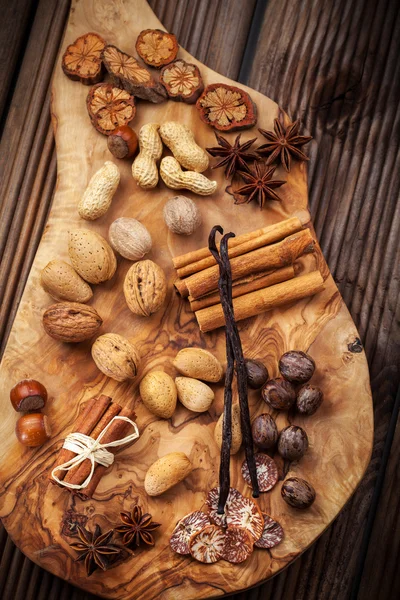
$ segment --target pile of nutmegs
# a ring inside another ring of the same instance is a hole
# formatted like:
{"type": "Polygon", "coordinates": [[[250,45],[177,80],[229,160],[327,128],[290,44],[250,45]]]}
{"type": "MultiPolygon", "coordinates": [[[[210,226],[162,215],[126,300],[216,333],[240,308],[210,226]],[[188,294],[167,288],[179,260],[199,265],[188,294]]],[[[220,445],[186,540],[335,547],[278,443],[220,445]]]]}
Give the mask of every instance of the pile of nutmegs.
{"type": "MultiPolygon", "coordinates": [[[[319,388],[308,383],[315,371],[315,363],[311,356],[301,351],[290,351],[282,355],[279,361],[279,369],[281,377],[268,380],[268,372],[264,364],[259,361],[247,360],[248,386],[254,389],[261,389],[261,396],[268,406],[275,410],[284,410],[295,409],[299,414],[310,415],[314,414],[323,401],[323,393],[319,388]]],[[[277,451],[285,460],[296,461],[302,458],[308,449],[308,436],[304,429],[295,425],[286,426],[279,434],[275,420],[269,413],[263,413],[256,417],[252,424],[252,432],[254,444],[261,450],[269,450],[277,446],[277,451]]],[[[315,498],[315,492],[312,486],[304,480],[296,477],[290,477],[283,483],[281,492],[284,499],[289,505],[298,508],[306,508],[312,504],[315,498]]]]}

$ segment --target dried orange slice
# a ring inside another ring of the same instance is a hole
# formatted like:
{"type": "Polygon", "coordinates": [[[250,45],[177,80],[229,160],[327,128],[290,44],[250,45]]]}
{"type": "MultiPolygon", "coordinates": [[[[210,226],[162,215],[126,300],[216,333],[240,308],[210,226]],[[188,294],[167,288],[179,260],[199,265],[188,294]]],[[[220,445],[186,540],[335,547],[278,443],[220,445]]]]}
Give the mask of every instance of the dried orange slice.
{"type": "Polygon", "coordinates": [[[113,45],[107,45],[102,52],[102,58],[105,66],[111,77],[113,84],[122,86],[129,93],[140,98],[156,103],[162,102],[166,98],[166,94],[165,90],[161,84],[156,82],[150,73],[145,67],[141,66],[135,58],[123,52],[113,45]]]}
{"type": "Polygon", "coordinates": [[[225,543],[225,533],[223,529],[215,525],[208,525],[199,532],[194,534],[191,539],[189,544],[191,556],[202,563],[216,563],[221,557],[225,543]]]}
{"type": "Polygon", "coordinates": [[[86,85],[91,85],[97,83],[102,80],[103,76],[101,55],[106,44],[105,40],[95,33],[90,32],[76,39],[75,42],[67,47],[62,58],[62,67],[63,71],[70,79],[81,82],[86,85]]]}
{"type": "Polygon", "coordinates": [[[201,511],[194,511],[179,520],[170,538],[170,545],[172,549],[179,554],[185,555],[190,553],[189,543],[191,538],[194,534],[200,532],[205,527],[211,524],[211,522],[208,515],[201,511]]]}
{"type": "Polygon", "coordinates": [[[197,101],[196,106],[202,121],[216,129],[224,131],[229,131],[250,128],[257,122],[257,110],[248,93],[241,89],[236,87],[220,83],[207,86],[197,101]]]}
{"type": "Polygon", "coordinates": [[[232,502],[228,508],[226,516],[226,522],[228,527],[235,526],[244,528],[248,530],[252,536],[254,540],[258,540],[262,536],[264,525],[264,520],[261,512],[257,505],[249,498],[243,497],[232,502]]]}
{"type": "Polygon", "coordinates": [[[253,553],[253,537],[247,529],[237,526],[233,526],[228,528],[225,534],[225,543],[223,549],[221,558],[235,564],[243,562],[253,553]]]}
{"type": "Polygon", "coordinates": [[[226,527],[226,515],[228,511],[230,506],[234,501],[239,500],[243,498],[242,494],[235,488],[230,488],[227,500],[225,506],[224,510],[224,514],[218,514],[218,505],[220,489],[219,487],[213,487],[209,492],[206,499],[206,503],[209,509],[209,515],[212,521],[219,526],[226,527]]]}
{"type": "Polygon", "coordinates": [[[160,75],[160,81],[165,88],[169,97],[174,100],[182,101],[189,104],[195,103],[202,91],[204,87],[200,72],[197,66],[180,59],[178,59],[162,68],[160,75]]]}
{"type": "Polygon", "coordinates": [[[114,86],[111,84],[96,84],[90,91],[87,98],[87,107],[92,124],[102,134],[109,135],[119,126],[128,124],[134,118],[136,111],[134,97],[126,91],[114,86]]]}
{"type": "Polygon", "coordinates": [[[284,536],[284,533],[281,525],[265,513],[262,513],[264,520],[264,527],[263,532],[260,538],[255,542],[255,546],[259,548],[264,548],[268,549],[273,547],[279,544],[282,540],[284,536]]]}
{"type": "Polygon", "coordinates": [[[159,68],[170,63],[176,58],[179,47],[175,35],[156,29],[149,29],[147,30],[143,30],[139,35],[136,42],[136,51],[145,63],[152,67],[159,68]]]}

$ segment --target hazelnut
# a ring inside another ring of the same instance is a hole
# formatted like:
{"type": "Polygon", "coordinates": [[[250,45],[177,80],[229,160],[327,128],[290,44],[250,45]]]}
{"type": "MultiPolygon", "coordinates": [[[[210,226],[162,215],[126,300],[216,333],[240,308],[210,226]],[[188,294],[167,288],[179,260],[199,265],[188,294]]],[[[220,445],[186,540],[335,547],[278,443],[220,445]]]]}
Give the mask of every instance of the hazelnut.
{"type": "Polygon", "coordinates": [[[248,386],[252,389],[258,389],[262,387],[267,381],[269,376],[268,371],[264,364],[261,361],[249,359],[246,359],[245,362],[247,373],[247,380],[248,386]]]}
{"type": "Polygon", "coordinates": [[[272,416],[266,413],[263,413],[255,418],[252,424],[252,435],[254,444],[259,448],[265,450],[274,446],[278,438],[278,430],[275,421],[272,416]]]}
{"type": "Polygon", "coordinates": [[[315,363],[311,356],[301,351],[289,351],[282,355],[279,362],[279,369],[283,377],[287,380],[293,383],[306,383],[312,376],[315,369],[315,363]]]}
{"type": "Polygon", "coordinates": [[[300,427],[292,425],[283,429],[280,434],[278,444],[278,452],[282,457],[291,461],[300,459],[304,455],[308,448],[308,438],[306,432],[300,427]]]}
{"type": "Polygon", "coordinates": [[[32,379],[24,379],[15,385],[10,392],[10,399],[13,406],[16,411],[19,412],[38,410],[45,406],[47,399],[47,389],[39,382],[32,379]]]}
{"type": "Polygon", "coordinates": [[[127,125],[118,126],[108,137],[107,144],[109,150],[116,158],[120,159],[132,157],[136,152],[138,148],[138,138],[135,132],[127,125]]]}
{"type": "Polygon", "coordinates": [[[18,441],[23,445],[29,447],[36,447],[41,446],[49,439],[51,434],[47,417],[41,413],[29,413],[20,417],[17,421],[15,431],[18,441]]]}
{"type": "Polygon", "coordinates": [[[312,485],[305,480],[297,477],[289,477],[282,483],[281,494],[286,503],[295,508],[302,509],[310,507],[313,503],[316,497],[316,493],[312,485]]]}
{"type": "Polygon", "coordinates": [[[302,386],[298,392],[296,402],[296,407],[298,411],[302,414],[310,415],[314,414],[321,404],[323,400],[323,393],[320,388],[307,384],[302,386]]]}
{"type": "Polygon", "coordinates": [[[294,386],[289,382],[282,378],[276,378],[268,381],[263,387],[261,393],[263,400],[274,409],[279,410],[288,410],[294,403],[296,399],[296,391],[294,386]]]}

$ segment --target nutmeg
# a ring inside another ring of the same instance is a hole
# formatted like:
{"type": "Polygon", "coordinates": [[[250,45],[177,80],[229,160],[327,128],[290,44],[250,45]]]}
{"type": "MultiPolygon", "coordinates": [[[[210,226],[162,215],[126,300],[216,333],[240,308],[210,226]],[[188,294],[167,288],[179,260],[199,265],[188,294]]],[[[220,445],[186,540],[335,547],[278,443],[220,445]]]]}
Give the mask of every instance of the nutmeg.
{"type": "Polygon", "coordinates": [[[296,402],[296,407],[299,413],[303,414],[310,415],[314,414],[321,404],[323,400],[323,393],[320,388],[307,384],[302,386],[298,392],[296,402]]]}
{"type": "Polygon", "coordinates": [[[281,490],[281,495],[285,502],[294,508],[303,509],[310,507],[315,500],[316,496],[315,490],[311,484],[302,478],[294,477],[290,477],[283,482],[281,490]]]}
{"type": "Polygon", "coordinates": [[[248,386],[252,389],[259,389],[265,384],[268,379],[269,375],[268,371],[264,364],[260,360],[246,359],[245,362],[247,373],[247,380],[248,386]]]}
{"type": "Polygon", "coordinates": [[[127,125],[123,125],[116,128],[107,138],[107,145],[110,152],[118,159],[128,158],[134,156],[138,148],[138,138],[136,133],[127,125]]]}
{"type": "Polygon", "coordinates": [[[46,441],[50,439],[51,433],[47,417],[41,413],[27,413],[19,418],[16,424],[15,432],[18,440],[22,445],[29,447],[37,447],[43,445],[46,441]]]}
{"type": "Polygon", "coordinates": [[[10,391],[10,399],[14,409],[18,412],[30,411],[35,410],[39,410],[44,407],[47,401],[47,389],[39,382],[32,379],[24,379],[17,383],[10,391]]]}
{"type": "Polygon", "coordinates": [[[109,238],[112,248],[123,257],[134,262],[141,259],[152,249],[152,239],[146,227],[136,219],[125,217],[120,217],[113,222],[109,229],[109,238]]]}
{"type": "Polygon", "coordinates": [[[283,377],[287,380],[293,383],[304,383],[311,379],[315,369],[315,363],[311,356],[301,351],[289,351],[282,355],[279,362],[279,369],[283,377]]]}
{"type": "Polygon", "coordinates": [[[259,448],[265,450],[271,448],[275,445],[278,438],[278,430],[275,421],[272,416],[267,413],[263,413],[255,418],[252,424],[252,435],[254,444],[259,448]]]}
{"type": "Polygon", "coordinates": [[[300,459],[304,455],[308,448],[308,438],[306,433],[300,426],[291,425],[283,429],[280,434],[278,442],[278,453],[284,458],[291,461],[300,459]]]}
{"type": "Polygon", "coordinates": [[[191,235],[201,225],[202,221],[200,212],[194,201],[184,196],[175,196],[168,201],[164,207],[163,212],[165,222],[167,226],[173,233],[183,235],[191,235]]]}
{"type": "Polygon", "coordinates": [[[277,410],[288,410],[294,403],[296,399],[296,391],[294,386],[289,382],[282,378],[276,378],[268,381],[263,387],[261,393],[263,399],[268,405],[277,410]]]}

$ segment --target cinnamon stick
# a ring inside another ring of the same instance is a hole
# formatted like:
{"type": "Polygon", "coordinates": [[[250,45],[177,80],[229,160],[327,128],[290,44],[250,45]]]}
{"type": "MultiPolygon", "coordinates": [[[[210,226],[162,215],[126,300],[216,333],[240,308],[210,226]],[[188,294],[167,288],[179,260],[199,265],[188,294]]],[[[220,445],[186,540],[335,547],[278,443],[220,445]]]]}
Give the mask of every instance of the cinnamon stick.
{"type": "MultiPolygon", "coordinates": [[[[233,281],[241,277],[270,269],[275,269],[292,264],[298,257],[305,253],[313,252],[315,247],[315,242],[312,237],[310,230],[306,229],[286,238],[282,241],[268,246],[263,247],[232,259],[231,263],[232,277],[233,281]]],[[[189,277],[185,281],[190,296],[197,299],[206,294],[217,289],[219,274],[219,270],[217,264],[189,277]]]]}
{"type": "MultiPolygon", "coordinates": [[[[315,271],[287,281],[241,296],[233,300],[233,305],[235,320],[239,321],[249,317],[255,316],[283,305],[314,295],[323,289],[323,278],[319,271],[315,271]]],[[[195,314],[201,331],[206,332],[211,331],[226,324],[221,303],[198,311],[195,314]]]]}
{"type": "MultiPolygon", "coordinates": [[[[79,490],[70,490],[83,500],[91,499],[100,481],[107,469],[108,468],[97,463],[92,478],[87,487],[79,490]]],[[[102,443],[108,443],[125,437],[133,427],[130,424],[121,420],[116,420],[114,424],[111,426],[102,439],[102,443]]],[[[127,408],[123,408],[118,416],[125,416],[132,420],[136,417],[135,412],[132,410],[127,408]]],[[[114,448],[107,449],[114,454],[115,454],[127,446],[122,446],[114,448]]],[[[80,481],[84,481],[85,478],[80,481]]]]}
{"type": "MultiPolygon", "coordinates": [[[[232,297],[235,298],[251,292],[256,291],[287,280],[292,279],[295,275],[295,269],[292,265],[270,272],[257,274],[247,277],[242,278],[233,283],[232,292],[232,297]]],[[[202,297],[196,300],[189,296],[190,306],[193,312],[212,306],[220,302],[220,294],[216,292],[202,297]]]]}
{"type": "MultiPolygon", "coordinates": [[[[99,398],[95,397],[90,399],[83,410],[78,417],[73,427],[73,431],[81,433],[89,436],[111,403],[111,398],[102,394],[99,398]]],[[[62,448],[57,456],[55,464],[52,469],[68,461],[76,455],[72,451],[62,448]]],[[[57,477],[61,480],[65,477],[66,473],[65,471],[60,471],[57,477]]],[[[52,483],[56,484],[57,482],[52,478],[50,473],[49,478],[52,483]]]]}
{"type": "MultiPolygon", "coordinates": [[[[74,467],[67,472],[64,478],[66,482],[79,485],[86,479],[90,472],[91,468],[91,461],[88,458],[79,465],[74,467]]],[[[112,402],[96,426],[90,434],[93,439],[97,439],[106,426],[111,422],[111,420],[121,412],[122,406],[112,402]]]]}
{"type": "MultiPolygon", "coordinates": [[[[264,236],[263,245],[278,241],[302,229],[302,223],[297,217],[293,217],[275,224],[267,226],[263,228],[243,234],[231,239],[229,245],[229,258],[239,254],[231,254],[234,248],[240,245],[258,238],[264,236]]],[[[204,259],[208,259],[207,267],[217,264],[214,258],[211,254],[208,247],[205,247],[173,258],[173,264],[176,269],[180,269],[204,259]]],[[[187,276],[177,273],[181,277],[187,276]]],[[[249,251],[245,249],[242,253],[249,251]]],[[[190,272],[194,274],[197,270],[190,272]]],[[[254,249],[261,246],[255,246],[254,249]]],[[[219,249],[219,244],[216,245],[219,249]]]]}

